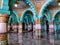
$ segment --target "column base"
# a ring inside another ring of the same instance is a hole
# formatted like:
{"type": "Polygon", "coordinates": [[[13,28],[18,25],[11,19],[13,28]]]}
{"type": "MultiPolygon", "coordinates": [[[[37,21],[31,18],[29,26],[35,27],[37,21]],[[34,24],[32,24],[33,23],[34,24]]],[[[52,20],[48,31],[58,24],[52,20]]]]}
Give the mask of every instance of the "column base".
{"type": "Polygon", "coordinates": [[[5,34],[0,34],[0,45],[7,45],[8,44],[7,41],[7,33],[3,33],[5,34]]]}

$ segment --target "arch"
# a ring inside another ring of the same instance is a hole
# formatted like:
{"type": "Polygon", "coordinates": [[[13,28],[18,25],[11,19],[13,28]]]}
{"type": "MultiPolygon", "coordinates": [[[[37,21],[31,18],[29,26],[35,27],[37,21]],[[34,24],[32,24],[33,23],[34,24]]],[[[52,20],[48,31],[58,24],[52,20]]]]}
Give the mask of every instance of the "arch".
{"type": "MultiPolygon", "coordinates": [[[[28,10],[32,11],[33,14],[34,12],[34,16],[36,20],[38,14],[36,10],[34,5],[31,0],[23,0],[21,1],[23,1],[30,6],[28,9],[25,9],[25,11],[23,13],[27,10],[28,10]]],[[[10,7],[14,6],[12,5],[18,0],[13,0],[9,2],[12,2],[10,3],[10,7]]],[[[21,0],[19,0],[20,2],[21,0]]]]}
{"type": "Polygon", "coordinates": [[[16,10],[13,10],[13,14],[14,13],[16,17],[18,22],[20,22],[20,18],[16,10]]]}
{"type": "Polygon", "coordinates": [[[32,12],[34,21],[36,18],[35,14],[31,9],[31,8],[28,9],[24,10],[24,13],[23,11],[21,21],[24,21],[22,20],[24,15],[27,11],[28,11],[32,12]]]}
{"type": "Polygon", "coordinates": [[[26,0],[25,2],[29,5],[32,10],[34,10],[34,13],[37,13],[36,9],[34,5],[31,0],[26,0]]]}
{"type": "MultiPolygon", "coordinates": [[[[26,10],[23,14],[23,15],[21,19],[22,22],[24,22],[24,17],[27,21],[29,19],[26,19],[30,16],[31,22],[33,22],[34,18],[33,19],[33,14],[30,10],[26,10]],[[26,13],[28,12],[31,12],[30,14],[26,13]]],[[[25,23],[26,23],[26,22],[25,21],[25,23]]]]}
{"type": "Polygon", "coordinates": [[[58,10],[55,12],[54,12],[52,21],[56,20],[55,19],[55,17],[59,12],[60,14],[60,9],[58,10]]]}
{"type": "Polygon", "coordinates": [[[34,15],[34,21],[36,19],[38,14],[34,5],[31,0],[25,0],[23,1],[27,3],[25,4],[27,4],[31,7],[27,9],[23,12],[23,13],[27,10],[33,11],[32,12],[34,15]]]}
{"type": "MultiPolygon", "coordinates": [[[[50,4],[54,2],[56,0],[48,0],[42,7],[39,13],[40,16],[38,17],[41,18],[43,16],[44,12],[50,4]]],[[[49,17],[48,19],[50,20],[49,17]]],[[[48,17],[48,16],[47,15],[47,17],[48,17]]]]}
{"type": "Polygon", "coordinates": [[[59,15],[60,17],[59,13],[60,15],[60,9],[58,10],[55,12],[54,12],[52,21],[54,22],[55,30],[55,31],[59,32],[60,30],[60,20],[58,16],[59,15]]]}
{"type": "Polygon", "coordinates": [[[14,10],[10,13],[10,17],[8,23],[9,24],[16,23],[20,22],[20,17],[19,17],[17,12],[14,10]]]}
{"type": "MultiPolygon", "coordinates": [[[[46,12],[44,13],[43,14],[39,19],[40,19],[45,16],[46,16],[47,20],[50,21],[50,17],[51,19],[50,14],[50,13],[48,9],[45,9],[46,12]]],[[[40,16],[40,15],[39,14],[39,16],[40,16]]]]}

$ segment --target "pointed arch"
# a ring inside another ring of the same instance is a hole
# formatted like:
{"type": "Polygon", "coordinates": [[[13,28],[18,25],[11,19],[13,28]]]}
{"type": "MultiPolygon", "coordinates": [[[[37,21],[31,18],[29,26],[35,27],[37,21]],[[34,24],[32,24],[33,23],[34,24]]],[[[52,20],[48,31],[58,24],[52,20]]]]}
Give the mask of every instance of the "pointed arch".
{"type": "Polygon", "coordinates": [[[11,10],[10,17],[8,23],[9,24],[16,23],[20,22],[20,17],[19,17],[17,12],[15,11],[17,10],[13,10],[12,12],[11,10]]]}
{"type": "Polygon", "coordinates": [[[59,32],[60,30],[60,9],[58,10],[55,12],[54,12],[52,21],[54,22],[55,30],[55,31],[59,32]]]}
{"type": "MultiPolygon", "coordinates": [[[[48,0],[42,7],[39,13],[39,18],[41,18],[44,14],[44,12],[50,4],[54,2],[56,0],[48,0]]],[[[51,19],[49,11],[47,10],[48,15],[46,16],[49,17],[48,19],[50,22],[50,17],[51,19]]]]}
{"type": "Polygon", "coordinates": [[[34,5],[31,0],[24,0],[25,3],[26,1],[26,5],[27,3],[30,7],[29,8],[24,10],[22,16],[24,15],[25,11],[29,10],[33,13],[34,17],[33,15],[35,21],[35,19],[36,19],[38,14],[34,5]]]}
{"type": "Polygon", "coordinates": [[[28,9],[27,9],[23,11],[21,21],[24,21],[22,20],[25,13],[29,11],[32,12],[33,16],[33,20],[37,19],[36,18],[35,14],[30,8],[28,9]]]}
{"type": "MultiPolygon", "coordinates": [[[[22,15],[21,21],[24,22],[24,18],[28,21],[28,18],[30,17],[30,21],[33,22],[34,22],[34,18],[33,15],[34,15],[31,10],[25,10],[22,15]],[[30,14],[26,13],[28,12],[32,12],[30,14]]],[[[28,23],[30,22],[27,22],[28,23]]],[[[25,22],[25,23],[26,23],[26,22],[25,22]]]]}

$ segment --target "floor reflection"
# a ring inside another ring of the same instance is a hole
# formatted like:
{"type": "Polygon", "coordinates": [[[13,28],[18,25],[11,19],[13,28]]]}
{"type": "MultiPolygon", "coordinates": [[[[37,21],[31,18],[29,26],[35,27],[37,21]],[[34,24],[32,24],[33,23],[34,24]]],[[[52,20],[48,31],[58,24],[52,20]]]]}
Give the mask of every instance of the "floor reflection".
{"type": "Polygon", "coordinates": [[[46,35],[48,34],[44,32],[42,36],[44,36],[42,38],[35,35],[35,32],[29,32],[25,33],[21,33],[23,34],[15,33],[10,33],[6,34],[8,33],[4,34],[0,34],[0,45],[60,45],[60,33],[52,34],[50,34],[46,35]]]}

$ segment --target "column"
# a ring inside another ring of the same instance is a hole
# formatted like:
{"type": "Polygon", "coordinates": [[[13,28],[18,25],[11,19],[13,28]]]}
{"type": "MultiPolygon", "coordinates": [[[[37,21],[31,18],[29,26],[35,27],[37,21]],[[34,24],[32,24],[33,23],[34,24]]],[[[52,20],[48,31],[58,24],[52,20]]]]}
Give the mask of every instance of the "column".
{"type": "Polygon", "coordinates": [[[10,31],[11,26],[12,25],[8,24],[8,31],[10,31]]]}
{"type": "Polygon", "coordinates": [[[17,23],[13,23],[12,26],[12,31],[14,32],[18,32],[18,24],[17,23]]]}
{"type": "Polygon", "coordinates": [[[37,19],[36,21],[35,30],[35,35],[39,37],[41,36],[41,20],[37,19]]]}
{"type": "Polygon", "coordinates": [[[28,25],[28,31],[30,31],[30,27],[31,27],[29,23],[28,25]]]}
{"type": "Polygon", "coordinates": [[[22,33],[22,22],[19,22],[18,25],[18,33],[22,33]]]}
{"type": "Polygon", "coordinates": [[[53,33],[54,31],[54,27],[53,22],[49,22],[49,33],[53,33]]]}
{"type": "Polygon", "coordinates": [[[21,45],[22,45],[22,22],[19,22],[18,25],[18,43],[21,45]]]}
{"type": "Polygon", "coordinates": [[[8,43],[7,40],[8,42],[7,37],[7,33],[3,33],[1,34],[0,35],[0,45],[8,45],[8,43]]]}
{"type": "Polygon", "coordinates": [[[8,14],[0,13],[0,33],[4,33],[8,32],[8,27],[7,23],[9,18],[9,15],[8,14]]]}

